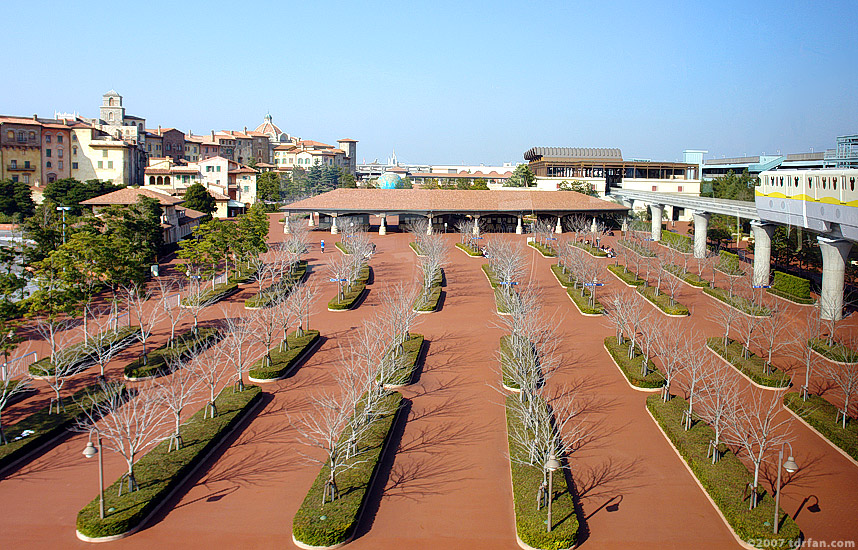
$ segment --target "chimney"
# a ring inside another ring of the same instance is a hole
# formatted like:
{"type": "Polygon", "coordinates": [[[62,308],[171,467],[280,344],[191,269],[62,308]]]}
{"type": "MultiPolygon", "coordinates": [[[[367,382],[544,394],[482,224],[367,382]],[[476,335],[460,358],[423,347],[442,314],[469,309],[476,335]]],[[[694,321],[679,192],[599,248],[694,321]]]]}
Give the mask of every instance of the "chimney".
{"type": "Polygon", "coordinates": [[[247,126],[244,126],[244,133],[247,134],[247,126]]]}
{"type": "Polygon", "coordinates": [[[38,121],[38,115],[36,114],[33,115],[33,120],[36,121],[38,121]]]}
{"type": "Polygon", "coordinates": [[[211,130],[211,137],[212,141],[215,141],[215,131],[213,130],[211,130]]]}
{"type": "Polygon", "coordinates": [[[158,134],[161,135],[161,126],[159,123],[158,128],[158,134]]]}
{"type": "Polygon", "coordinates": [[[189,134],[188,132],[189,137],[193,137],[193,131],[191,130],[189,130],[189,134]]]}

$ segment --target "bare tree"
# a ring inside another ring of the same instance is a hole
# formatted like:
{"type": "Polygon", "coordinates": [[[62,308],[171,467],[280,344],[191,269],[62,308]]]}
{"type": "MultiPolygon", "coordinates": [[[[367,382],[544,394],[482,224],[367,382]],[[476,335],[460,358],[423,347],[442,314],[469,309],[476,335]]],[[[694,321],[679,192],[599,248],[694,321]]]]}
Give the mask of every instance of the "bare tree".
{"type": "Polygon", "coordinates": [[[172,374],[154,382],[157,397],[160,402],[172,415],[174,422],[174,430],[168,446],[168,451],[172,450],[174,446],[176,450],[180,449],[183,445],[180,429],[182,424],[181,417],[184,410],[201,400],[199,393],[204,381],[188,365],[186,360],[182,358],[172,358],[170,367],[172,374]]]}
{"type": "Polygon", "coordinates": [[[142,361],[146,366],[148,357],[147,342],[149,337],[157,324],[163,320],[164,314],[164,309],[158,306],[161,305],[153,301],[150,303],[151,292],[135,284],[131,284],[122,287],[122,292],[129,306],[129,311],[133,314],[140,329],[139,336],[143,346],[142,361]]]}
{"type": "Polygon", "coordinates": [[[805,322],[799,325],[795,333],[795,338],[788,343],[788,354],[799,362],[805,371],[805,381],[801,388],[802,399],[806,401],[810,390],[810,379],[814,369],[820,362],[818,356],[813,348],[813,341],[820,337],[821,325],[821,320],[817,311],[809,311],[805,316],[805,322]]]}
{"type": "Polygon", "coordinates": [[[716,271],[714,268],[717,256],[707,250],[706,254],[701,258],[696,258],[698,277],[702,280],[707,280],[703,275],[707,272],[712,274],[711,282],[711,286],[715,287],[715,275],[716,271]]]}
{"type": "Polygon", "coordinates": [[[756,507],[759,498],[758,489],[760,468],[770,450],[779,446],[790,439],[788,434],[791,420],[787,415],[783,415],[778,419],[784,391],[763,390],[751,387],[736,402],[735,410],[727,419],[725,441],[745,452],[754,467],[750,508],[756,507]]]}
{"type": "Polygon", "coordinates": [[[738,389],[737,380],[733,369],[722,362],[714,362],[709,365],[709,369],[703,379],[700,394],[697,405],[697,415],[711,426],[715,434],[715,438],[710,444],[710,452],[713,465],[720,459],[720,452],[718,448],[726,428],[729,419],[733,417],[738,397],[738,389]]]}
{"type": "Polygon", "coordinates": [[[759,329],[763,323],[763,318],[752,315],[738,315],[736,325],[737,329],[742,345],[742,357],[746,359],[750,357],[751,351],[751,346],[760,338],[759,329]]]}
{"type": "Polygon", "coordinates": [[[305,331],[310,329],[310,318],[312,311],[312,306],[318,295],[318,290],[316,286],[303,282],[294,286],[288,297],[287,304],[291,311],[292,315],[297,322],[296,335],[302,337],[305,331]]]}
{"type": "Polygon", "coordinates": [[[682,284],[682,280],[680,276],[667,270],[668,265],[661,264],[659,269],[663,272],[663,278],[670,300],[670,304],[671,306],[675,305],[676,294],[682,284]]]}
{"type": "Polygon", "coordinates": [[[846,430],[847,420],[850,416],[850,406],[854,404],[854,398],[858,392],[858,362],[852,356],[852,351],[858,343],[858,336],[853,335],[845,344],[841,343],[838,349],[842,350],[842,356],[838,357],[836,362],[822,362],[822,369],[824,377],[839,389],[843,400],[843,406],[838,413],[838,419],[842,419],[842,427],[846,430]]]}
{"type": "Polygon", "coordinates": [[[266,352],[255,345],[259,342],[257,335],[257,326],[253,321],[253,317],[248,315],[240,315],[236,317],[230,317],[225,310],[223,313],[224,337],[217,349],[219,359],[232,368],[235,386],[239,392],[245,390],[244,375],[249,369],[250,365],[254,364],[266,352]]]}
{"type": "Polygon", "coordinates": [[[0,380],[0,444],[4,445],[8,443],[3,429],[2,416],[3,410],[19,396],[30,389],[30,379],[28,371],[23,365],[21,361],[15,361],[10,367],[7,362],[4,366],[3,376],[0,380]]]}
{"type": "MultiPolygon", "coordinates": [[[[143,450],[163,440],[168,420],[155,387],[143,384],[130,394],[121,391],[121,387],[102,382],[99,391],[104,394],[98,398],[89,396],[89,402],[81,406],[85,416],[77,424],[75,429],[85,433],[97,430],[107,447],[123,457],[127,466],[127,472],[121,477],[127,484],[128,492],[136,491],[138,487],[133,468],[143,450]]],[[[119,493],[121,497],[123,484],[120,483],[119,493]]]]}
{"type": "Polygon", "coordinates": [[[574,236],[573,242],[578,242],[581,234],[588,231],[588,221],[586,216],[579,214],[564,217],[563,221],[566,231],[571,232],[574,236]]]}
{"type": "Polygon", "coordinates": [[[709,316],[710,320],[724,328],[723,345],[726,350],[730,336],[730,330],[735,326],[737,319],[741,314],[738,310],[720,301],[716,301],[715,306],[709,316]]]}
{"type": "Polygon", "coordinates": [[[99,368],[99,375],[102,380],[105,376],[105,367],[126,345],[126,340],[117,340],[115,331],[109,327],[113,321],[109,316],[103,315],[99,316],[94,316],[93,320],[96,325],[96,333],[87,341],[87,353],[99,368]]]}
{"type": "Polygon", "coordinates": [[[537,243],[545,247],[553,248],[550,244],[551,239],[553,239],[554,229],[552,222],[544,218],[537,219],[533,225],[532,232],[537,243]]]}
{"type": "Polygon", "coordinates": [[[632,330],[629,326],[629,302],[622,293],[614,292],[610,296],[606,302],[605,313],[609,321],[615,330],[615,337],[619,346],[624,346],[625,338],[632,330]]]}
{"type": "Polygon", "coordinates": [[[337,299],[338,303],[343,299],[344,291],[344,283],[349,283],[353,270],[352,262],[348,257],[340,256],[331,256],[328,261],[327,266],[327,270],[331,277],[337,283],[338,291],[337,299]]]}
{"type": "Polygon", "coordinates": [[[226,362],[219,360],[219,354],[215,353],[215,358],[205,358],[200,355],[201,349],[196,349],[195,353],[188,355],[194,359],[185,363],[185,368],[193,372],[201,381],[201,385],[208,390],[208,399],[204,416],[213,418],[217,416],[218,412],[216,404],[216,398],[223,382],[232,373],[232,366],[226,362]]]}
{"type": "Polygon", "coordinates": [[[779,352],[787,346],[789,341],[783,337],[783,308],[776,303],[772,303],[767,306],[770,312],[769,316],[762,319],[759,325],[755,330],[763,349],[767,356],[765,369],[767,374],[771,373],[773,354],[779,352]]]}
{"type": "MultiPolygon", "coordinates": [[[[67,319],[62,321],[46,319],[39,319],[34,326],[35,332],[45,339],[51,338],[52,352],[49,361],[36,367],[35,375],[45,380],[55,394],[51,404],[56,404],[56,411],[58,415],[63,408],[61,392],[68,377],[76,373],[86,349],[84,344],[71,344],[69,341],[72,335],[73,320],[67,319]]],[[[49,408],[49,413],[53,409],[49,408]]]]}
{"type": "Polygon", "coordinates": [[[447,249],[442,236],[435,234],[423,235],[417,240],[423,256],[419,260],[422,276],[423,293],[428,294],[433,284],[434,280],[440,276],[441,270],[446,264],[448,260],[447,249]]]}
{"type": "Polygon", "coordinates": [[[508,298],[514,292],[513,285],[521,281],[524,275],[527,264],[523,252],[521,242],[514,244],[509,241],[501,239],[493,239],[486,245],[489,255],[489,264],[504,295],[508,298]]]}
{"type": "Polygon", "coordinates": [[[170,336],[168,344],[171,348],[174,344],[176,327],[181,321],[184,316],[184,309],[179,305],[180,295],[183,288],[182,279],[171,277],[162,277],[157,279],[159,287],[159,305],[170,324],[170,336]]]}
{"type": "Polygon", "coordinates": [[[671,385],[675,378],[686,369],[688,358],[691,352],[692,344],[685,331],[681,329],[677,322],[656,324],[657,334],[655,342],[661,365],[661,372],[666,381],[662,389],[662,397],[665,402],[671,398],[671,385]]]}
{"type": "MultiPolygon", "coordinates": [[[[686,412],[684,426],[685,430],[691,429],[692,423],[692,417],[694,410],[695,399],[702,390],[705,378],[710,370],[711,356],[707,351],[705,346],[697,345],[691,345],[687,349],[684,371],[685,388],[688,402],[688,408],[686,412]]],[[[700,341],[692,334],[687,334],[686,337],[690,340],[700,341]]]]}

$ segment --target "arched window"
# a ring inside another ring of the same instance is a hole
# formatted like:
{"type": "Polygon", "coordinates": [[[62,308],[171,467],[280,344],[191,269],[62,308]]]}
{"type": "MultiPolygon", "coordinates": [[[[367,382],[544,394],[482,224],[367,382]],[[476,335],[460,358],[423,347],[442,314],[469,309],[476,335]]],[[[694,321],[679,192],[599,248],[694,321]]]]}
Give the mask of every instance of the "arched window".
{"type": "Polygon", "coordinates": [[[155,176],[150,176],[149,180],[149,184],[151,185],[155,185],[155,176]]]}
{"type": "Polygon", "coordinates": [[[158,176],[157,180],[157,184],[160,185],[164,184],[163,183],[163,178],[162,176],[158,176]]]}
{"type": "Polygon", "coordinates": [[[46,164],[46,168],[52,168],[52,165],[51,161],[47,161],[46,164]]]}
{"type": "Polygon", "coordinates": [[[167,185],[171,184],[170,183],[170,178],[169,176],[165,176],[164,180],[164,184],[167,185]]]}
{"type": "Polygon", "coordinates": [[[48,133],[46,133],[45,136],[45,142],[47,143],[51,143],[51,135],[48,133]]]}
{"type": "Polygon", "coordinates": [[[35,138],[35,132],[31,132],[33,131],[29,132],[29,138],[30,140],[34,140],[35,138]]]}
{"type": "Polygon", "coordinates": [[[14,140],[15,136],[15,135],[14,131],[11,130],[7,132],[7,138],[10,140],[14,140]]]}
{"type": "Polygon", "coordinates": [[[113,121],[114,119],[114,114],[113,112],[109,112],[108,115],[108,121],[113,121]]]}

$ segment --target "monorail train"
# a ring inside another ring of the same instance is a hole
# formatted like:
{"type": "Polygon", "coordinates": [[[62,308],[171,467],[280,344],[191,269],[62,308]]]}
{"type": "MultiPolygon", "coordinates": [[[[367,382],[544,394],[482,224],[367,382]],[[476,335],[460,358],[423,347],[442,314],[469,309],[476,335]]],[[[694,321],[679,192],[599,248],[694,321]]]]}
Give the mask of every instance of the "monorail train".
{"type": "Polygon", "coordinates": [[[760,180],[755,190],[755,203],[761,219],[784,224],[803,227],[822,233],[833,232],[835,237],[838,228],[844,238],[858,242],[858,169],[815,169],[813,170],[777,170],[765,171],[760,174],[760,180]]]}

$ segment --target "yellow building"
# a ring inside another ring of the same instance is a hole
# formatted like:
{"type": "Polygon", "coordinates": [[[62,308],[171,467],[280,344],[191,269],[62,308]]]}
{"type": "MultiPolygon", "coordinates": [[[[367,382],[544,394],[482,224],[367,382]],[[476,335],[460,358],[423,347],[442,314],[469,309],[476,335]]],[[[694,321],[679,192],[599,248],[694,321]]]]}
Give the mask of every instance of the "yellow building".
{"type": "Polygon", "coordinates": [[[20,117],[0,117],[0,179],[9,179],[37,186],[42,180],[41,167],[41,124],[37,121],[20,117]]]}
{"type": "Polygon", "coordinates": [[[72,131],[71,177],[81,181],[86,181],[91,179],[108,180],[115,184],[133,184],[132,174],[133,166],[132,160],[133,146],[124,141],[115,139],[95,128],[82,123],[76,125],[72,131]]]}

